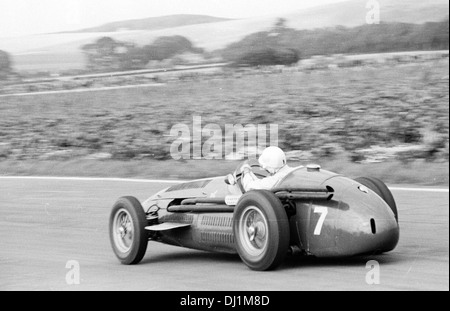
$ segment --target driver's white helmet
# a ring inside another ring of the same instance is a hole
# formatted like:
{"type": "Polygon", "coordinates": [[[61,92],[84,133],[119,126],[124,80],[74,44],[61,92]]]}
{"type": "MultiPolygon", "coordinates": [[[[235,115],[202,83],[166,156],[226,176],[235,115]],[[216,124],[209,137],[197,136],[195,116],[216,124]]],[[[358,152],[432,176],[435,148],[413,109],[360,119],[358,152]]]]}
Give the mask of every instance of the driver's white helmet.
{"type": "Polygon", "coordinates": [[[261,167],[269,172],[269,173],[274,174],[277,172],[286,165],[286,156],[284,152],[278,147],[273,146],[269,147],[264,150],[259,158],[259,163],[261,167]]]}

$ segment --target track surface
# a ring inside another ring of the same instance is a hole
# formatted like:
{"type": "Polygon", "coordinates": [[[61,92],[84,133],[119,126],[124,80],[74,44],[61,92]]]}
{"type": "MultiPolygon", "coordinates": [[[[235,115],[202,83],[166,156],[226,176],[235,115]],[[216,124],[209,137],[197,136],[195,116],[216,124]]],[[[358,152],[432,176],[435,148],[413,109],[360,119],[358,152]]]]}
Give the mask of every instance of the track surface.
{"type": "Polygon", "coordinates": [[[429,192],[394,190],[393,193],[399,206],[401,237],[398,247],[392,252],[384,255],[335,260],[304,259],[298,256],[292,256],[276,271],[260,273],[249,270],[237,256],[214,254],[169,246],[151,242],[142,263],[136,266],[121,266],[111,251],[108,235],[108,221],[110,209],[118,197],[131,194],[141,200],[169,185],[158,183],[145,183],[121,181],[46,180],[42,179],[0,179],[0,290],[119,290],[244,291],[354,290],[449,290],[449,201],[448,192],[429,192]],[[365,266],[370,259],[380,263],[380,285],[370,285],[366,284],[366,274],[371,270],[365,266]],[[69,285],[66,281],[66,274],[71,271],[66,265],[69,260],[77,260],[80,268],[80,285],[69,285]]]}

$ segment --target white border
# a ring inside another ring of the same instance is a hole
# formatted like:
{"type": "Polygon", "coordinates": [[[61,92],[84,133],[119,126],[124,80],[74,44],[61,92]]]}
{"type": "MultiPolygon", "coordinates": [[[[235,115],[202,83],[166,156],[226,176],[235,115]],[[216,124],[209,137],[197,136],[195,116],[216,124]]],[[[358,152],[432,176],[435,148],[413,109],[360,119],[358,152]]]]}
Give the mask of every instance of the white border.
{"type": "MultiPolygon", "coordinates": [[[[188,181],[189,180],[169,180],[147,179],[139,179],[117,178],[106,178],[84,177],[63,177],[41,176],[0,176],[0,180],[16,179],[33,180],[47,180],[86,181],[95,181],[118,182],[124,182],[147,183],[156,183],[171,184],[175,184],[188,181]]],[[[419,188],[417,187],[401,187],[389,186],[389,189],[395,191],[425,192],[449,193],[449,188],[429,188],[423,187],[419,188]]]]}

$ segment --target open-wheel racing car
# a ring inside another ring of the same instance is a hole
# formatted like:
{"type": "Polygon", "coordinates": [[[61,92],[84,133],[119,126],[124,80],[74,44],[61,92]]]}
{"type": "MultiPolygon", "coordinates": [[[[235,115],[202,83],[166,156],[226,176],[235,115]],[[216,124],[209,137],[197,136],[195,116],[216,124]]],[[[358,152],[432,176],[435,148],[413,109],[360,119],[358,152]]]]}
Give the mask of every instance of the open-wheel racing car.
{"type": "MultiPolygon", "coordinates": [[[[388,187],[380,180],[368,177],[352,179],[322,169],[317,165],[296,168],[271,190],[253,190],[245,193],[241,183],[240,168],[226,177],[209,178],[177,184],[155,194],[142,203],[133,197],[121,197],[113,207],[109,223],[110,240],[114,252],[122,264],[137,264],[144,258],[149,240],[173,245],[212,252],[237,253],[248,268],[261,271],[274,269],[281,264],[289,251],[295,250],[307,256],[324,257],[344,257],[368,254],[377,254],[394,250],[399,240],[398,212],[395,201],[388,187]]],[[[251,165],[254,172],[260,179],[268,174],[257,165],[251,165]]]]}

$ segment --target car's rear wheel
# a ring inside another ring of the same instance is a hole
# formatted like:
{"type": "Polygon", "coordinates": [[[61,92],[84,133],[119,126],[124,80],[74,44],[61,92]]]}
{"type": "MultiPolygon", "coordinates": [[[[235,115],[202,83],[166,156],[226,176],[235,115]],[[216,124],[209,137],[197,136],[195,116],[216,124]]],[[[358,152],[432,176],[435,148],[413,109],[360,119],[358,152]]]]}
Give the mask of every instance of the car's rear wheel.
{"type": "Polygon", "coordinates": [[[360,177],[355,179],[355,181],[356,181],[367,187],[376,193],[388,204],[395,216],[396,221],[398,222],[399,217],[398,216],[398,211],[395,200],[391,192],[384,182],[376,178],[372,177],[360,177]]]}
{"type": "Polygon", "coordinates": [[[110,240],[114,253],[122,264],[130,265],[139,263],[144,256],[147,248],[148,240],[148,235],[145,229],[147,222],[145,213],[139,201],[133,197],[123,197],[118,200],[113,207],[110,217],[109,224],[110,240]]]}
{"type": "Polygon", "coordinates": [[[237,251],[242,260],[249,268],[259,271],[264,271],[274,269],[282,263],[288,251],[290,235],[289,224],[286,213],[280,201],[274,194],[269,191],[251,191],[242,196],[235,209],[233,228],[237,251]]]}

